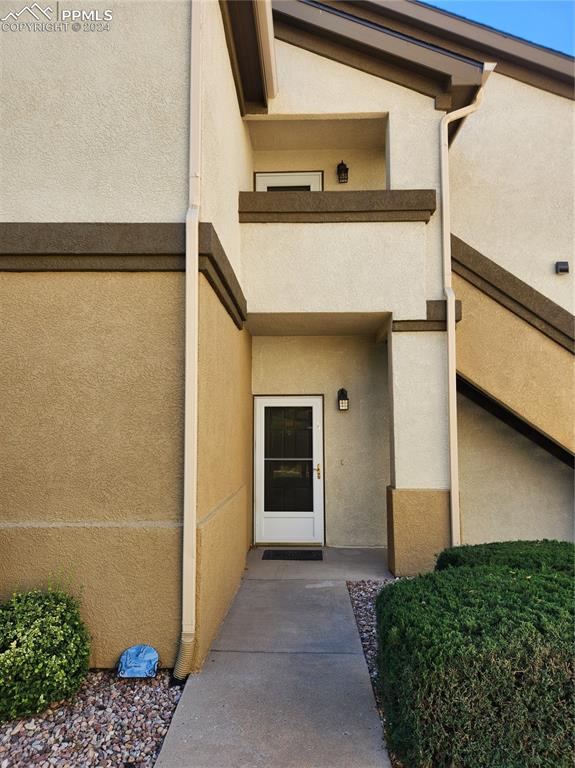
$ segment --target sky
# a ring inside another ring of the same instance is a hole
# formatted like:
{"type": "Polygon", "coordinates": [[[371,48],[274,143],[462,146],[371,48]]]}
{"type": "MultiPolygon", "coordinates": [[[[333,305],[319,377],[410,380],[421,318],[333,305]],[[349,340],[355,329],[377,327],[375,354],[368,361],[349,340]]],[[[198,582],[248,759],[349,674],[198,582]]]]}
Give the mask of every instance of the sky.
{"type": "Polygon", "coordinates": [[[575,0],[421,0],[425,3],[524,39],[570,55],[575,55],[575,0]]]}

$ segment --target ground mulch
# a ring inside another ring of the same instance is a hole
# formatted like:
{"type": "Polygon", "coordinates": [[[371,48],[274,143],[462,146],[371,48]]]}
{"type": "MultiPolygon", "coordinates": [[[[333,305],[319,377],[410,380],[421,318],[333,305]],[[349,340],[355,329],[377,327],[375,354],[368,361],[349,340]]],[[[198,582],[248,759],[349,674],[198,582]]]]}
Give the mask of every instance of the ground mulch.
{"type": "Polygon", "coordinates": [[[155,678],[144,680],[120,680],[110,671],[91,671],[78,693],[72,700],[54,705],[40,714],[0,724],[0,768],[126,768],[152,768],[181,694],[181,688],[169,686],[169,672],[161,670],[155,678]]]}

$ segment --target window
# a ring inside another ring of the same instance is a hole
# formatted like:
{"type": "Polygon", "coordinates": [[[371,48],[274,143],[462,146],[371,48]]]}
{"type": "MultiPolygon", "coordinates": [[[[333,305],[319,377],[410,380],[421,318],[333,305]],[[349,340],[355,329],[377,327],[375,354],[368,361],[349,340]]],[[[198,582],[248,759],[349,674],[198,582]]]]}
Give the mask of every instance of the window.
{"type": "Polygon", "coordinates": [[[302,172],[255,172],[255,191],[270,191],[274,192],[289,191],[323,191],[323,171],[306,171],[302,172]]]}

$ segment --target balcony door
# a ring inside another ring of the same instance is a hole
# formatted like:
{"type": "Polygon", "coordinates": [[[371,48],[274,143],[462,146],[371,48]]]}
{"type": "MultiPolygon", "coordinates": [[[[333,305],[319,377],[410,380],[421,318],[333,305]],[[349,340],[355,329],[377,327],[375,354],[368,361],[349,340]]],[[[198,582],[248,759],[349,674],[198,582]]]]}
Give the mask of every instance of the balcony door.
{"type": "Polygon", "coordinates": [[[323,399],[318,396],[266,396],[255,398],[254,450],[255,483],[254,487],[255,531],[255,544],[311,544],[324,545],[323,432],[323,399]]]}

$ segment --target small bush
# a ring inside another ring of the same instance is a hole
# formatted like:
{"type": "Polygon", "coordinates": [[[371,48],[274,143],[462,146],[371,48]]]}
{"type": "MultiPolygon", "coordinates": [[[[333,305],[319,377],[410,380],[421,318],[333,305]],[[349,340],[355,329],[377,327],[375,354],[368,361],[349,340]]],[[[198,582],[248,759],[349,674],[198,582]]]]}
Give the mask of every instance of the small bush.
{"type": "Polygon", "coordinates": [[[383,589],[377,600],[379,677],[389,745],[407,768],[558,768],[572,766],[573,701],[572,660],[573,617],[572,612],[572,580],[567,574],[552,571],[538,572],[500,567],[459,567],[392,584],[383,589]]]}
{"type": "Polygon", "coordinates": [[[89,650],[89,638],[79,613],[78,604],[73,598],[58,590],[41,591],[36,590],[25,593],[16,594],[7,602],[0,605],[0,720],[11,719],[27,714],[33,714],[46,708],[50,703],[70,697],[78,690],[88,670],[89,650]]]}
{"type": "Polygon", "coordinates": [[[513,568],[528,568],[534,570],[550,569],[575,575],[575,544],[564,541],[543,540],[539,541],[516,541],[500,542],[477,545],[468,545],[450,548],[441,552],[437,560],[436,570],[443,570],[449,567],[484,565],[504,565],[513,568]]]}

